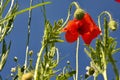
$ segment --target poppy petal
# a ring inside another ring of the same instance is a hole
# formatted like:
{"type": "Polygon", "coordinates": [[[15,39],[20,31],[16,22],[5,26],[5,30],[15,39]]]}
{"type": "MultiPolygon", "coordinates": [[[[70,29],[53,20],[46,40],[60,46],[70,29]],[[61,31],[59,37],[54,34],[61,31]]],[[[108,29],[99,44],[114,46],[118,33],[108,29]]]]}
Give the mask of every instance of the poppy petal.
{"type": "Polygon", "coordinates": [[[85,44],[88,44],[89,45],[93,39],[97,37],[101,32],[97,26],[94,30],[91,31],[93,32],[84,33],[86,34],[81,35],[83,40],[84,40],[85,44]]]}
{"type": "Polygon", "coordinates": [[[114,0],[119,3],[120,3],[120,0],[114,0]]]}
{"type": "Polygon", "coordinates": [[[85,44],[89,45],[91,43],[92,39],[92,37],[90,37],[90,32],[89,32],[87,33],[86,33],[82,35],[81,35],[83,40],[85,43],[85,44]]]}
{"type": "Polygon", "coordinates": [[[67,42],[71,43],[77,40],[77,39],[79,35],[77,32],[73,32],[67,31],[65,35],[65,38],[67,42]]]}

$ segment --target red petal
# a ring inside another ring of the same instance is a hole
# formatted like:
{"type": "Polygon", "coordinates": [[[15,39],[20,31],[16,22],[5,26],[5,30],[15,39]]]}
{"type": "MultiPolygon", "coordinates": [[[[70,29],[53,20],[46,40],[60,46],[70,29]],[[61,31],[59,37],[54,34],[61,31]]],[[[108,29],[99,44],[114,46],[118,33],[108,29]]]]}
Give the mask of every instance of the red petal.
{"type": "Polygon", "coordinates": [[[120,3],[120,0],[114,0],[119,3],[120,3]]]}
{"type": "Polygon", "coordinates": [[[97,37],[101,32],[97,26],[96,28],[93,28],[95,29],[90,32],[86,33],[82,35],[81,34],[83,41],[84,39],[85,44],[88,44],[89,45],[93,39],[97,37]]]}
{"type": "Polygon", "coordinates": [[[65,28],[62,30],[66,32],[69,31],[77,31],[78,27],[78,26],[75,20],[70,20],[67,24],[65,28]]]}
{"type": "Polygon", "coordinates": [[[77,39],[79,35],[77,32],[73,32],[67,31],[65,35],[66,41],[70,43],[71,43],[77,40],[77,39]]]}
{"type": "Polygon", "coordinates": [[[96,25],[88,13],[86,13],[83,18],[83,19],[78,21],[81,23],[82,22],[84,24],[80,25],[79,26],[79,33],[82,34],[86,33],[94,29],[95,26],[96,28],[96,25]]]}
{"type": "Polygon", "coordinates": [[[89,45],[91,43],[92,39],[90,36],[90,32],[84,34],[83,33],[82,38],[86,45],[87,43],[89,45]]]}

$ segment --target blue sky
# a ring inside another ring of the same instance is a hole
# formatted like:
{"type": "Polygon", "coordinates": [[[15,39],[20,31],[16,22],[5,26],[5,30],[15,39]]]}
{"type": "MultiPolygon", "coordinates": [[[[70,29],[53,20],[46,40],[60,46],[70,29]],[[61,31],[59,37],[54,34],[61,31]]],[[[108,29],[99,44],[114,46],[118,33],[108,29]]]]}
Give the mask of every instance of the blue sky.
{"type": "MultiPolygon", "coordinates": [[[[63,19],[65,20],[67,16],[67,11],[69,6],[72,1],[77,1],[84,10],[89,13],[96,23],[97,25],[97,18],[99,14],[103,11],[107,11],[106,10],[110,12],[115,20],[119,22],[117,23],[120,24],[120,4],[115,2],[114,0],[48,0],[52,2],[52,4],[46,6],[47,12],[47,17],[53,25],[54,21],[56,21],[62,18],[63,19]]],[[[28,16],[28,12],[27,12],[17,16],[14,23],[14,27],[11,33],[6,38],[7,41],[8,39],[8,43],[11,39],[12,43],[10,53],[8,57],[7,62],[2,72],[0,72],[0,73],[4,80],[4,78],[9,76],[11,67],[15,67],[16,65],[13,60],[14,56],[17,56],[18,58],[18,62],[22,65],[24,64],[25,52],[26,46],[27,32],[28,16]]],[[[41,42],[44,28],[43,23],[43,16],[40,8],[35,8],[37,9],[33,9],[32,13],[31,32],[30,39],[30,43],[29,47],[31,51],[31,48],[34,52],[34,57],[33,55],[34,60],[34,64],[37,57],[36,57],[38,52],[41,47],[41,42]]],[[[58,67],[59,68],[63,68],[68,60],[71,62],[71,66],[75,69],[75,56],[76,42],[71,44],[70,44],[65,41],[64,43],[58,43],[57,46],[59,48],[60,56],[61,59],[59,64],[58,67]]],[[[84,51],[84,44],[81,38],[80,37],[80,41],[79,58],[79,75],[84,75],[86,71],[85,68],[85,67],[89,65],[89,62],[90,60],[84,51]]],[[[120,28],[118,27],[117,31],[113,32],[111,32],[111,36],[115,38],[118,42],[118,46],[116,47],[120,47],[120,35],[119,37],[120,32],[120,28]]],[[[19,10],[29,7],[29,0],[20,0],[18,1],[19,5],[19,10]]],[[[114,56],[117,61],[117,64],[120,71],[120,53],[118,53],[114,55],[114,56]]],[[[109,79],[113,78],[114,73],[113,72],[111,68],[112,67],[108,67],[108,75],[109,79]]],[[[33,4],[36,4],[40,1],[38,0],[33,0],[33,4]]],[[[94,41],[96,40],[93,40],[91,44],[91,46],[94,46],[94,41]]],[[[99,76],[99,80],[103,80],[102,76],[99,76]]],[[[65,33],[61,34],[63,40],[64,38],[64,34],[65,33]]],[[[71,14],[71,19],[73,18],[71,14]]],[[[90,80],[92,79],[91,77],[90,80]]],[[[70,80],[72,80],[71,78],[70,80]]]]}

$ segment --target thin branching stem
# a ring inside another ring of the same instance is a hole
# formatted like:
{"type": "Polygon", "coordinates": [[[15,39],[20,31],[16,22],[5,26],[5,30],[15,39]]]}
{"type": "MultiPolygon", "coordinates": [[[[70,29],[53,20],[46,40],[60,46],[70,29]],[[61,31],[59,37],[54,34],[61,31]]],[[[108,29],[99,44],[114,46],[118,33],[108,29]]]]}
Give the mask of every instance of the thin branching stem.
{"type": "Polygon", "coordinates": [[[10,13],[12,9],[14,4],[14,0],[11,0],[11,4],[6,16],[7,17],[10,13]]]}
{"type": "MultiPolygon", "coordinates": [[[[28,54],[29,50],[28,52],[29,48],[29,44],[30,34],[30,30],[31,22],[32,10],[29,10],[29,14],[28,25],[28,31],[27,40],[26,47],[26,51],[25,64],[25,70],[27,67],[28,54]]],[[[30,8],[32,5],[33,0],[30,0],[30,8]]],[[[26,73],[26,70],[25,71],[26,73]]]]}
{"type": "Polygon", "coordinates": [[[57,48],[56,47],[57,59],[57,65],[59,62],[59,52],[57,48]]]}
{"type": "Polygon", "coordinates": [[[28,8],[26,8],[17,12],[13,14],[12,15],[0,20],[0,24],[5,22],[6,20],[10,19],[14,16],[18,15],[30,10],[44,5],[52,3],[50,2],[45,2],[43,3],[37,4],[28,8]]]}

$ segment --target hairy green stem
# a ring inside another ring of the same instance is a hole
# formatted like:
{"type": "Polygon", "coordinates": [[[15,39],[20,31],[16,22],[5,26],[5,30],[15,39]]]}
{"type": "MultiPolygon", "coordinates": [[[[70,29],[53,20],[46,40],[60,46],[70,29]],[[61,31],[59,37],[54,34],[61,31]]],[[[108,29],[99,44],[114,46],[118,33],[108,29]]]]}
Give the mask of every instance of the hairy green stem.
{"type": "Polygon", "coordinates": [[[37,75],[38,77],[37,73],[38,75],[38,70],[41,57],[43,51],[46,45],[42,45],[42,47],[39,52],[38,55],[37,62],[36,63],[34,75],[34,79],[32,80],[37,80],[37,75]]]}
{"type": "Polygon", "coordinates": [[[107,77],[106,71],[105,69],[103,73],[102,73],[104,80],[108,80],[107,77]]]}
{"type": "Polygon", "coordinates": [[[77,9],[81,8],[80,7],[77,2],[73,1],[75,2],[72,2],[71,4],[76,6],[77,9]]]}
{"type": "Polygon", "coordinates": [[[81,7],[77,4],[78,3],[74,1],[74,2],[71,3],[68,9],[68,15],[65,21],[62,26],[63,28],[65,26],[69,19],[71,14],[71,10],[73,6],[76,6],[76,8],[80,8],[81,7]]]}
{"type": "Polygon", "coordinates": [[[65,21],[62,26],[63,28],[65,26],[69,19],[71,14],[71,9],[73,5],[71,4],[68,9],[68,15],[65,21]]]}
{"type": "Polygon", "coordinates": [[[78,52],[79,54],[78,50],[79,52],[79,37],[77,40],[76,53],[76,80],[78,80],[78,70],[79,72],[78,67],[79,63],[78,65],[79,61],[78,59],[79,59],[78,55],[79,57],[78,52]]]}
{"type": "Polygon", "coordinates": [[[115,80],[119,80],[119,73],[117,67],[113,58],[111,54],[109,54],[109,59],[112,65],[116,78],[115,80]]]}
{"type": "MultiPolygon", "coordinates": [[[[110,20],[112,19],[112,18],[111,14],[107,11],[103,11],[103,12],[99,14],[98,19],[98,26],[101,31],[101,25],[100,20],[103,15],[107,15],[110,20]]],[[[102,36],[102,33],[100,33],[100,36],[102,36]]]]}
{"type": "Polygon", "coordinates": [[[108,31],[108,27],[106,18],[104,18],[104,45],[105,47],[104,52],[102,52],[103,59],[104,69],[102,73],[104,78],[104,80],[107,80],[107,71],[106,73],[107,67],[107,63],[106,56],[108,53],[107,49],[108,47],[108,41],[107,43],[108,39],[108,35],[109,35],[108,31]]]}
{"type": "Polygon", "coordinates": [[[104,80],[108,80],[107,77],[107,71],[106,73],[107,67],[106,56],[104,52],[102,52],[103,59],[104,69],[102,73],[104,80]]]}
{"type": "Polygon", "coordinates": [[[97,76],[94,76],[94,80],[97,80],[97,76]]]}

